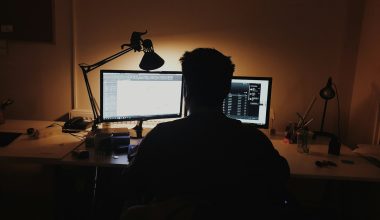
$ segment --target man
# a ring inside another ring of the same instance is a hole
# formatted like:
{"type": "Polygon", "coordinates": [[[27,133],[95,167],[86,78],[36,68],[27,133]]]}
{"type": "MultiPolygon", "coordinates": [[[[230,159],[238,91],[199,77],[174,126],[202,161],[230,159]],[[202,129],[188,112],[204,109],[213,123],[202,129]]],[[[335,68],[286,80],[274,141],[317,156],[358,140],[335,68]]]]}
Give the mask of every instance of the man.
{"type": "Polygon", "coordinates": [[[283,196],[289,174],[289,168],[286,160],[277,153],[271,142],[264,134],[252,125],[246,125],[237,120],[227,118],[222,111],[222,104],[230,89],[234,66],[230,58],[214,49],[206,48],[199,48],[189,52],[185,52],[181,60],[185,86],[185,97],[186,103],[189,108],[189,117],[157,125],[144,139],[140,145],[136,156],[127,169],[126,179],[134,188],[138,194],[152,201],[150,207],[161,207],[156,210],[178,210],[191,204],[191,214],[193,218],[215,219],[225,217],[257,216],[271,214],[285,203],[283,196]]]}

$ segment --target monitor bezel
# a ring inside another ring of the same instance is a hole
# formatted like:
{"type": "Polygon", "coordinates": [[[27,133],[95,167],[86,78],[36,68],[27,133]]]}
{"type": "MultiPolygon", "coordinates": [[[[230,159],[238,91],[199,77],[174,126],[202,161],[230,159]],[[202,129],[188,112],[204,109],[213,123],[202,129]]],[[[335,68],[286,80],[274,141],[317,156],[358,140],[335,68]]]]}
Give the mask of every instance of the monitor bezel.
{"type": "Polygon", "coordinates": [[[183,111],[183,103],[184,85],[183,76],[181,71],[155,71],[133,70],[118,70],[102,69],[104,70],[100,70],[100,122],[113,122],[134,121],[143,121],[155,119],[163,119],[178,118],[182,117],[183,111]],[[103,117],[103,90],[103,86],[104,74],[108,74],[106,73],[133,73],[140,74],[138,73],[145,74],[178,74],[182,75],[181,91],[180,100],[180,109],[179,114],[156,115],[142,116],[125,118],[121,119],[108,119],[103,117]]]}
{"type": "MultiPolygon", "coordinates": [[[[272,77],[260,76],[233,76],[231,82],[231,87],[232,85],[232,81],[235,79],[257,80],[263,80],[268,81],[268,94],[267,105],[265,122],[264,124],[260,124],[247,122],[243,122],[241,123],[247,124],[251,124],[256,126],[257,128],[268,129],[269,127],[270,119],[269,121],[270,115],[271,98],[272,88],[272,82],[273,78],[272,77]]],[[[226,116],[228,117],[227,114],[226,116]]],[[[237,118],[236,120],[238,120],[237,118]]]]}

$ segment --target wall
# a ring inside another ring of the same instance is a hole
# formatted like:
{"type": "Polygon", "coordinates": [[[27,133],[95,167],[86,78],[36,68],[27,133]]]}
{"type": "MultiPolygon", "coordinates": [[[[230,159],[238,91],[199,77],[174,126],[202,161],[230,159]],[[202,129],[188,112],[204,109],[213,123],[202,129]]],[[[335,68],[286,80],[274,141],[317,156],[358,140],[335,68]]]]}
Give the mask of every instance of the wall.
{"type": "MultiPolygon", "coordinates": [[[[318,95],[320,89],[325,86],[328,76],[332,77],[338,88],[340,97],[342,134],[346,135],[346,131],[353,84],[363,5],[363,0],[294,0],[290,1],[274,0],[218,0],[211,1],[197,0],[191,1],[179,0],[174,3],[169,0],[144,2],[116,0],[112,1],[98,0],[75,0],[75,25],[76,65],[81,62],[92,64],[120,50],[120,45],[129,42],[130,34],[134,31],[148,31],[146,38],[152,38],[157,53],[165,59],[167,63],[159,70],[180,70],[179,57],[187,50],[191,50],[197,47],[213,47],[232,57],[236,65],[236,75],[273,76],[272,106],[276,117],[274,125],[277,130],[283,131],[288,122],[297,120],[296,112],[304,112],[314,96],[318,98],[310,114],[314,118],[311,129],[319,129],[323,106],[323,102],[318,95]]],[[[138,64],[142,54],[130,53],[101,67],[100,69],[138,69],[138,64]]],[[[80,69],[76,67],[76,80],[75,107],[89,109],[89,104],[80,69]]],[[[329,103],[326,119],[325,130],[338,133],[338,113],[336,98],[329,103]]],[[[99,71],[95,70],[89,74],[95,97],[99,97],[99,71]]]]}
{"type": "MultiPolygon", "coordinates": [[[[339,90],[342,134],[346,136],[350,108],[361,22],[364,0],[288,0],[227,0],[191,1],[179,0],[174,3],[169,0],[156,1],[150,0],[144,2],[117,0],[110,1],[100,0],[75,0],[71,6],[71,1],[55,0],[55,43],[44,43],[8,41],[8,55],[0,55],[0,99],[10,97],[16,101],[6,112],[7,118],[53,120],[68,112],[72,107],[90,109],[82,75],[78,63],[92,64],[120,50],[120,45],[127,43],[132,32],[148,30],[146,37],[153,40],[156,52],[162,56],[167,62],[160,70],[180,70],[179,57],[187,50],[191,50],[197,47],[214,47],[231,56],[236,65],[236,75],[273,76],[272,106],[276,117],[274,125],[277,130],[282,131],[288,122],[297,120],[296,112],[304,112],[314,96],[318,98],[310,114],[314,119],[312,129],[319,129],[323,106],[323,102],[317,94],[331,75],[339,90]]],[[[91,84],[94,89],[95,96],[99,98],[99,69],[137,69],[141,54],[131,52],[105,65],[89,74],[91,84]]],[[[338,117],[336,99],[329,102],[326,119],[325,130],[338,133],[337,121],[338,117]]]]}
{"type": "Polygon", "coordinates": [[[10,41],[6,42],[8,45],[7,54],[0,55],[0,100],[6,98],[10,98],[15,101],[13,105],[8,107],[5,112],[6,118],[46,120],[55,120],[70,110],[72,105],[71,90],[72,35],[72,24],[71,20],[72,12],[71,1],[61,0],[55,0],[54,13],[54,23],[55,37],[54,42],[49,43],[45,43],[29,41],[10,41]]]}
{"type": "Polygon", "coordinates": [[[374,122],[376,103],[380,102],[380,47],[379,43],[380,35],[380,27],[379,23],[380,19],[380,2],[376,0],[368,0],[363,19],[362,31],[361,36],[359,53],[358,55],[356,72],[352,98],[350,116],[349,143],[353,144],[358,143],[371,143],[372,133],[374,126],[374,122]]]}

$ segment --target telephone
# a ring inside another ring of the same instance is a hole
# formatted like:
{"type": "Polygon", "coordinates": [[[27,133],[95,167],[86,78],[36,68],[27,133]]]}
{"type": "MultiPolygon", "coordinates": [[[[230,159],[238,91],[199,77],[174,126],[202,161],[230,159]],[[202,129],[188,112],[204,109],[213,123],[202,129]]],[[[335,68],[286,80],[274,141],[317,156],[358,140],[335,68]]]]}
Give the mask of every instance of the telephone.
{"type": "Polygon", "coordinates": [[[85,121],[83,117],[74,117],[70,119],[64,124],[62,131],[63,129],[63,132],[78,132],[87,128],[88,128],[91,123],[92,122],[89,122],[85,121]]]}

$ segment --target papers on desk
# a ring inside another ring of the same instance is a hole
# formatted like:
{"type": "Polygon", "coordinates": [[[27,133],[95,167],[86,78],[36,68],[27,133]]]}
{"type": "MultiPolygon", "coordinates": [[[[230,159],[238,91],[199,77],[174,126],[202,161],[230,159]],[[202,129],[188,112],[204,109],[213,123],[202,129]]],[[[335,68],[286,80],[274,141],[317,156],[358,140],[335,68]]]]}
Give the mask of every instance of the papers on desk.
{"type": "Polygon", "coordinates": [[[26,135],[22,135],[12,142],[12,143],[5,147],[0,149],[0,156],[3,157],[16,158],[55,159],[61,159],[83,142],[75,137],[71,135],[66,133],[55,135],[44,138],[32,139],[26,135]]]}
{"type": "Polygon", "coordinates": [[[366,159],[370,162],[379,167],[380,167],[380,145],[358,144],[358,148],[354,149],[353,152],[358,154],[366,159]]]}
{"type": "Polygon", "coordinates": [[[379,161],[380,159],[380,145],[375,145],[363,144],[359,144],[357,148],[352,151],[361,155],[370,156],[377,158],[379,161]]]}

